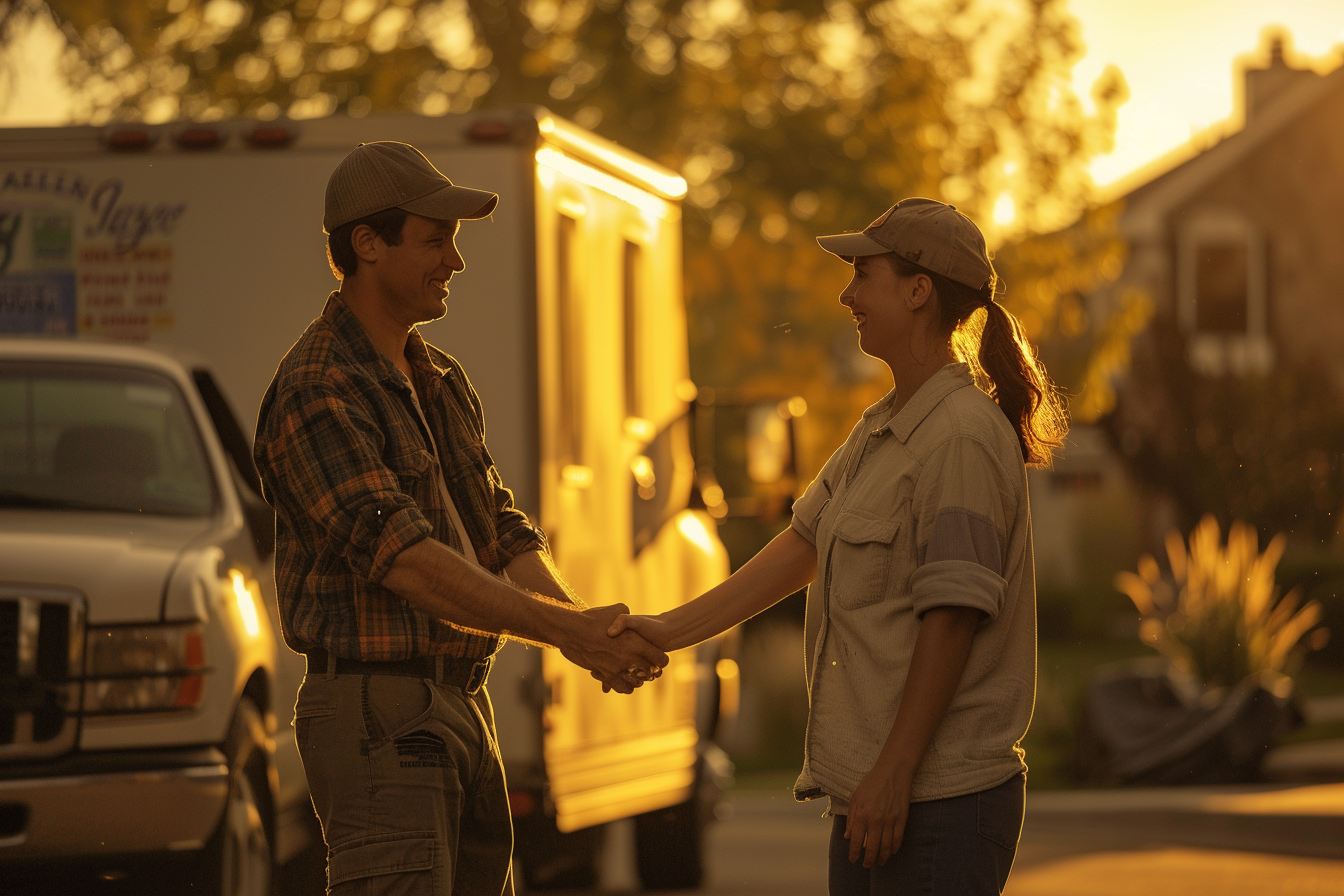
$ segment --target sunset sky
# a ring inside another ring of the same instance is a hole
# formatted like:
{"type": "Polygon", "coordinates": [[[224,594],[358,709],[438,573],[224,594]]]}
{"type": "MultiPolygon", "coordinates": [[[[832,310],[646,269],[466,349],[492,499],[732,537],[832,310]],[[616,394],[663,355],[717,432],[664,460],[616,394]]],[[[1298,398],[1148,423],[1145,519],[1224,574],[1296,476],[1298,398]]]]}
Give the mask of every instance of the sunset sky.
{"type": "MultiPolygon", "coordinates": [[[[1192,135],[1228,118],[1234,111],[1234,68],[1237,58],[1258,51],[1265,27],[1279,25],[1287,29],[1298,52],[1323,71],[1338,65],[1344,44],[1344,0],[1070,0],[1070,8],[1080,21],[1087,54],[1074,71],[1074,87],[1086,99],[1093,82],[1107,64],[1117,64],[1129,84],[1132,99],[1120,110],[1115,152],[1096,160],[1091,169],[1099,185],[1112,185],[1189,141],[1192,135]]],[[[39,33],[16,50],[16,68],[21,72],[14,97],[0,113],[0,124],[59,123],[67,109],[54,75],[55,35],[39,33]]]]}
{"type": "Polygon", "coordinates": [[[1228,118],[1234,111],[1234,63],[1240,55],[1254,53],[1261,45],[1261,33],[1266,26],[1280,25],[1286,27],[1299,54],[1316,58],[1318,71],[1331,69],[1341,62],[1337,48],[1344,48],[1344,0],[1070,0],[1070,8],[1080,22],[1088,52],[1073,74],[1077,94],[1088,98],[1091,85],[1107,63],[1119,66],[1131,89],[1131,100],[1120,110],[1115,152],[1094,162],[1091,173],[1099,184],[1111,184],[1187,142],[1192,135],[1228,118]]]}

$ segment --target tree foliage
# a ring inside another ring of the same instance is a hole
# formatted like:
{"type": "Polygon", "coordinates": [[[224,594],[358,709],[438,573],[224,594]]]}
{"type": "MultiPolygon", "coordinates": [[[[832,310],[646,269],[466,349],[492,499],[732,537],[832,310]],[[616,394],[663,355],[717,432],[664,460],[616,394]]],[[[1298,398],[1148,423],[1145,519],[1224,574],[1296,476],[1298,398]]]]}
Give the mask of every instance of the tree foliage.
{"type": "MultiPolygon", "coordinates": [[[[1070,71],[1081,53],[1077,25],[1059,0],[397,0],[44,0],[70,40],[66,69],[86,120],[353,115],[408,108],[431,116],[521,102],[539,103],[682,172],[689,183],[686,245],[693,370],[698,382],[760,394],[803,393],[822,418],[821,441],[834,444],[842,420],[886,389],[880,369],[861,363],[847,318],[831,304],[847,276],[846,266],[816,249],[815,234],[860,228],[900,196],[925,195],[955,203],[985,225],[994,240],[1053,228],[1072,219],[1091,197],[1085,163],[1109,147],[1116,109],[1125,99],[1123,81],[1113,69],[1098,84],[1090,114],[1069,86],[1070,71]]],[[[1039,292],[1040,314],[1064,319],[1039,292]]],[[[11,0],[10,8],[40,9],[39,0],[11,0]]],[[[1069,268],[1076,259],[1062,251],[1048,261],[1069,268]]]]}
{"type": "Polygon", "coordinates": [[[1223,521],[1244,520],[1264,531],[1285,532],[1303,541],[1330,543],[1338,528],[1337,515],[1344,504],[1344,415],[1338,390],[1326,372],[1289,357],[1267,373],[1210,377],[1194,371],[1188,361],[1188,341],[1171,318],[1161,315],[1135,344],[1136,359],[1115,414],[1106,422],[1137,479],[1174,499],[1182,527],[1190,527],[1206,512],[1223,521]]]}

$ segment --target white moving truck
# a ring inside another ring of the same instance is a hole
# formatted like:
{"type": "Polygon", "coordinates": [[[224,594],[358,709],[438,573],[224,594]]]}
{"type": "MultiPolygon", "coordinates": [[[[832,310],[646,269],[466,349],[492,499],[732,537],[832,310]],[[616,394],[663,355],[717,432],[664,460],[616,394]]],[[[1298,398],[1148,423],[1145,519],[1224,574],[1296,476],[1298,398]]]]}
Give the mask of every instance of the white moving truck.
{"type": "MultiPolygon", "coordinates": [[[[0,130],[0,336],[31,336],[0,345],[0,363],[16,384],[0,399],[0,680],[16,694],[36,675],[24,627],[53,599],[64,608],[69,665],[40,687],[62,689],[60,734],[49,736],[23,700],[0,700],[0,865],[116,852],[97,832],[144,825],[105,791],[79,803],[79,788],[133,754],[227,746],[240,718],[256,714],[265,730],[268,795],[252,802],[284,821],[307,797],[288,719],[304,661],[283,647],[238,647],[250,638],[211,632],[251,599],[269,615],[251,620],[255,642],[275,645],[275,603],[269,556],[246,456],[257,406],[278,362],[336,286],[326,262],[320,221],[326,177],[346,152],[360,141],[390,139],[413,143],[455,182],[496,191],[502,199],[492,219],[465,224],[458,240],[468,268],[453,279],[447,318],[423,327],[425,337],[459,359],[483,398],[491,451],[519,506],[547,531],[559,568],[592,606],[622,601],[639,613],[675,607],[727,576],[727,557],[715,531],[716,492],[696,486],[681,270],[681,177],[535,107],[441,118],[404,115],[288,121],[0,130]],[[174,391],[180,417],[198,430],[204,480],[215,490],[163,515],[223,514],[226,536],[159,532],[153,510],[126,514],[79,503],[43,507],[22,490],[57,464],[98,466],[114,455],[166,489],[191,490],[140,457],[134,420],[107,423],[107,407],[160,387],[174,391]],[[199,626],[204,645],[164,647],[167,680],[205,682],[194,703],[97,711],[93,665],[139,672],[131,637],[123,659],[95,654],[93,636],[170,622],[199,626]],[[32,365],[88,372],[123,367],[117,400],[61,417],[79,449],[60,455],[61,427],[35,424],[32,365]],[[39,817],[53,805],[77,805],[79,836],[44,841],[39,817]],[[125,554],[158,551],[157,565],[113,559],[112,542],[125,554]],[[105,342],[166,349],[167,360],[105,342]],[[216,552],[211,570],[198,549],[202,539],[216,552]],[[62,525],[86,539],[61,542],[62,525]],[[241,423],[227,434],[230,403],[241,423]]],[[[628,697],[601,694],[599,684],[555,653],[509,644],[490,675],[517,832],[517,859],[529,887],[583,884],[594,876],[598,825],[635,817],[639,873],[649,888],[698,884],[702,786],[725,770],[711,737],[721,711],[735,708],[736,668],[712,645],[675,655],[664,677],[628,697]]],[[[209,847],[239,775],[201,802],[214,813],[204,833],[164,841],[157,848],[189,853],[209,847]]],[[[283,859],[299,842],[266,819],[272,849],[283,859]]]]}

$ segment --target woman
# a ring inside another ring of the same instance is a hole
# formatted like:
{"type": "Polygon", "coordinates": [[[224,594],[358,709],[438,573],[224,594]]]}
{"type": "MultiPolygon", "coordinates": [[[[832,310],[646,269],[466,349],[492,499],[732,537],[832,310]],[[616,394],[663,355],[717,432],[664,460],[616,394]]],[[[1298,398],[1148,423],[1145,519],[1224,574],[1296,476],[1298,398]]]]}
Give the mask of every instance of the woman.
{"type": "Polygon", "coordinates": [[[856,322],[861,350],[887,363],[895,388],[869,409],[795,505],[792,525],[726,581],[694,601],[658,617],[620,617],[610,631],[635,630],[666,651],[687,647],[739,623],[809,583],[806,624],[806,666],[810,705],[803,770],[794,788],[798,800],[828,797],[833,820],[829,876],[832,895],[880,893],[985,894],[1002,892],[1014,856],[1023,816],[1025,765],[1020,743],[1031,717],[1035,683],[1035,595],[1025,465],[1047,465],[1068,428],[1061,402],[1014,317],[995,300],[997,280],[978,228],[951,205],[917,198],[901,201],[862,232],[818,238],[822,247],[853,264],[854,277],[839,298],[856,322]]]}

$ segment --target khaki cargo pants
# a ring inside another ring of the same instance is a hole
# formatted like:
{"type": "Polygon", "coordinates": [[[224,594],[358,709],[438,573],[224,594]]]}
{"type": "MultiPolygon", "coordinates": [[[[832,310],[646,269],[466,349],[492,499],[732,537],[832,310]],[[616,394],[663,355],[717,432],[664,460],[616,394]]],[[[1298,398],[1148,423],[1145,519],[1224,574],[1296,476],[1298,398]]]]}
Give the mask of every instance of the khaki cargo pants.
{"type": "Polygon", "coordinates": [[[506,790],[489,700],[484,688],[471,697],[458,687],[401,675],[322,674],[311,669],[299,690],[294,721],[298,746],[313,802],[328,846],[328,893],[340,896],[513,896],[511,875],[512,829],[506,790]]]}

